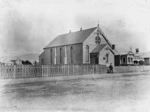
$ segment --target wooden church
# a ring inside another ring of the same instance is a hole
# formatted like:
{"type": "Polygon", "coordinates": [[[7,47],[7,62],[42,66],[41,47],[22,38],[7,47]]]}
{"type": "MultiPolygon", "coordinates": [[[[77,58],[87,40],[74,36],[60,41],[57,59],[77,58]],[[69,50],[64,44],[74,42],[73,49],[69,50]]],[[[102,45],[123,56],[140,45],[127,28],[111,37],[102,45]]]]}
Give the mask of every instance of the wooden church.
{"type": "Polygon", "coordinates": [[[109,65],[111,62],[114,66],[114,59],[116,51],[115,49],[115,45],[112,45],[100,28],[99,25],[96,27],[91,28],[83,30],[82,31],[82,27],[79,31],[74,32],[70,32],[66,34],[59,35],[55,38],[45,47],[43,52],[39,57],[39,61],[40,65],[46,65],[65,64],[92,64],[109,65]]]}

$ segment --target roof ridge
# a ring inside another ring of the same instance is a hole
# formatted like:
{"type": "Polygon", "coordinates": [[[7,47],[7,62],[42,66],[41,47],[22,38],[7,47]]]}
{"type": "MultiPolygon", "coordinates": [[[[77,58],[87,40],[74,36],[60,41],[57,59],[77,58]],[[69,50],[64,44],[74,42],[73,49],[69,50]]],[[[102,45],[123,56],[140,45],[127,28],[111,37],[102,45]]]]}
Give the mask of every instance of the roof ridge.
{"type": "Polygon", "coordinates": [[[83,29],[80,31],[80,30],[72,32],[61,34],[57,36],[56,37],[69,34],[76,33],[80,32],[93,29],[95,28],[96,29],[98,27],[90,27],[92,28],[84,29],[83,31],[83,29]]]}

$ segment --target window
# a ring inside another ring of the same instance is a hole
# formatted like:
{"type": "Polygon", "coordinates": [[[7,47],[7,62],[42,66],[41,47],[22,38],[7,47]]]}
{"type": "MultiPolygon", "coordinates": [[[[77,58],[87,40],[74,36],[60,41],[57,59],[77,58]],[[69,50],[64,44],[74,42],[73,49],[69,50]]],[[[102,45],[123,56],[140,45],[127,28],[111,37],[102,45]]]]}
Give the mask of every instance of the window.
{"type": "Polygon", "coordinates": [[[60,48],[60,63],[62,63],[62,48],[60,48]]]}
{"type": "Polygon", "coordinates": [[[50,52],[50,56],[51,64],[53,64],[53,52],[51,48],[50,52]]]}
{"type": "Polygon", "coordinates": [[[127,58],[123,57],[123,64],[126,64],[126,59],[127,58]]]}
{"type": "Polygon", "coordinates": [[[42,59],[41,62],[42,65],[44,65],[44,59],[42,59]]]}
{"type": "Polygon", "coordinates": [[[70,49],[70,58],[72,64],[73,62],[73,46],[71,46],[70,49]]]}
{"type": "Polygon", "coordinates": [[[109,54],[107,52],[106,57],[106,63],[110,62],[109,61],[109,54]]]}
{"type": "Polygon", "coordinates": [[[133,59],[131,57],[131,63],[133,63],[133,59]]]}
{"type": "Polygon", "coordinates": [[[96,44],[100,44],[101,40],[99,35],[98,34],[95,38],[95,42],[96,44]]]}
{"type": "Polygon", "coordinates": [[[86,62],[89,62],[89,46],[87,44],[86,49],[86,62]]]}
{"type": "Polygon", "coordinates": [[[128,61],[130,64],[130,58],[128,56],[128,61]]]}

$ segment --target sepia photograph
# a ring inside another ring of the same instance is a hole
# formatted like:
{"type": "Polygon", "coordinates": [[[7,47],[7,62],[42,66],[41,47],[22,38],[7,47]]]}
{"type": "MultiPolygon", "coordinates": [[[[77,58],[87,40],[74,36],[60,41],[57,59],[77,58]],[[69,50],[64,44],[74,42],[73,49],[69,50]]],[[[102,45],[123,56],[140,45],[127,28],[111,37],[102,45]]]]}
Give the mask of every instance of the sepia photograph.
{"type": "Polygon", "coordinates": [[[150,0],[0,0],[0,112],[150,112],[150,0]]]}

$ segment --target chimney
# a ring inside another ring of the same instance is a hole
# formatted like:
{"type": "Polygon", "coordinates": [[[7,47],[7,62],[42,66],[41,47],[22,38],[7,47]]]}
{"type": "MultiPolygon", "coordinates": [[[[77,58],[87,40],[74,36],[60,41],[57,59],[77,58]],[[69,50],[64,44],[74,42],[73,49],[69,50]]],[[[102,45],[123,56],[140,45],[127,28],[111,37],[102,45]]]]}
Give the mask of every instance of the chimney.
{"type": "Polygon", "coordinates": [[[136,54],[140,53],[139,52],[139,48],[136,48],[136,54]]]}
{"type": "Polygon", "coordinates": [[[82,27],[81,26],[80,31],[82,31],[82,27]]]}
{"type": "Polygon", "coordinates": [[[115,45],[113,43],[112,47],[113,51],[115,49],[115,45]]]}
{"type": "Polygon", "coordinates": [[[71,33],[71,30],[69,30],[69,33],[71,33]]]}

